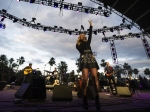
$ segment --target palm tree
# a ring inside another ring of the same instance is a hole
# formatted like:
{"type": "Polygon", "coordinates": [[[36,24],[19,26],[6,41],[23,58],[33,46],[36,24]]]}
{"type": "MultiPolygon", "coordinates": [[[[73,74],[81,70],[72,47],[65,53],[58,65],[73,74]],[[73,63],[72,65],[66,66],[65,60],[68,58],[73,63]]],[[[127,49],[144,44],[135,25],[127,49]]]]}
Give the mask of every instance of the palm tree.
{"type": "Polygon", "coordinates": [[[144,73],[145,75],[149,75],[150,78],[150,69],[149,68],[145,68],[144,73]]]}
{"type": "Polygon", "coordinates": [[[50,66],[50,72],[51,70],[51,66],[52,66],[56,63],[54,58],[52,57],[48,63],[50,66]]]}
{"type": "Polygon", "coordinates": [[[9,61],[9,68],[12,68],[12,63],[15,61],[13,60],[15,59],[11,58],[7,61],[9,61]]]}
{"type": "Polygon", "coordinates": [[[134,68],[133,71],[134,75],[135,73],[135,79],[136,77],[139,72],[140,71],[136,68],[134,68]]]}
{"type": "Polygon", "coordinates": [[[102,59],[100,65],[102,66],[100,67],[105,67],[106,65],[106,63],[104,59],[102,59]]]}
{"type": "Polygon", "coordinates": [[[68,68],[68,66],[66,62],[62,61],[58,64],[58,69],[60,73],[66,73],[68,68]]]}
{"type": "Polygon", "coordinates": [[[17,66],[17,70],[18,72],[19,66],[21,66],[25,61],[25,59],[22,55],[21,58],[20,56],[18,60],[17,58],[18,68],[17,66]]]}
{"type": "Polygon", "coordinates": [[[128,63],[124,63],[123,68],[124,66],[124,69],[128,71],[128,74],[127,74],[130,78],[132,75],[132,71],[133,71],[131,67],[128,63]]]}
{"type": "Polygon", "coordinates": [[[116,74],[117,78],[121,78],[122,69],[119,65],[115,65],[117,66],[113,67],[114,71],[114,74],[116,74]]]}

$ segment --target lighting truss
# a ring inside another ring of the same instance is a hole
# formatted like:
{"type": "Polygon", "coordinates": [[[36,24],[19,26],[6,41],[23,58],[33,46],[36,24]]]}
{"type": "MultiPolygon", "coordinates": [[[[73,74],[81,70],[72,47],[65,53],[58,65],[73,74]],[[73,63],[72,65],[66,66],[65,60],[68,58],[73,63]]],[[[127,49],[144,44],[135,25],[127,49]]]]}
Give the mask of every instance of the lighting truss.
{"type": "MultiPolygon", "coordinates": [[[[133,26],[134,26],[138,29],[143,32],[147,32],[145,31],[150,29],[143,29],[135,22],[127,17],[121,13],[117,11],[111,7],[107,6],[107,10],[110,10],[108,11],[113,12],[119,16],[123,18],[127,21],[133,26]]],[[[104,3],[100,2],[102,0],[89,0],[91,1],[99,5],[101,6],[99,7],[104,7],[104,3]]],[[[148,32],[148,36],[150,39],[150,35],[148,32]]]]}
{"type": "Polygon", "coordinates": [[[134,37],[139,38],[142,36],[146,36],[150,35],[146,32],[147,33],[143,32],[139,32],[141,33],[131,33],[124,35],[117,35],[119,36],[113,35],[114,36],[106,37],[102,38],[102,42],[107,42],[113,40],[122,40],[130,38],[136,38],[134,37]]]}
{"type": "MultiPolygon", "coordinates": [[[[82,2],[81,4],[77,3],[79,4],[75,4],[64,2],[60,0],[61,1],[51,0],[34,0],[35,5],[36,4],[39,4],[53,7],[57,8],[70,10],[78,12],[83,12],[89,14],[101,15],[102,16],[109,17],[111,15],[110,11],[104,8],[105,7],[101,7],[95,8],[86,6],[82,6],[82,2]]],[[[18,0],[21,1],[30,3],[30,0],[18,0]]]]}
{"type": "Polygon", "coordinates": [[[112,59],[114,64],[118,64],[117,52],[116,51],[114,40],[111,40],[110,43],[110,47],[112,59]]]}
{"type": "Polygon", "coordinates": [[[141,39],[146,53],[148,59],[150,59],[150,47],[147,40],[144,36],[141,36],[141,39]]]}
{"type": "MultiPolygon", "coordinates": [[[[0,9],[0,16],[4,16],[4,17],[9,19],[13,21],[14,23],[16,22],[23,25],[24,26],[29,27],[35,29],[46,31],[50,31],[55,32],[64,33],[72,35],[79,35],[81,33],[85,33],[87,36],[89,32],[89,29],[86,30],[88,31],[81,31],[77,29],[73,30],[69,29],[66,29],[60,26],[61,27],[56,26],[52,27],[53,26],[46,26],[42,25],[39,23],[36,24],[35,22],[36,18],[32,18],[32,20],[31,21],[27,21],[25,18],[21,19],[12,15],[7,13],[6,10],[2,9],[1,11],[0,9]]],[[[97,29],[93,29],[93,33],[96,35],[98,33],[102,33],[104,34],[106,32],[111,32],[125,29],[129,29],[129,26],[131,27],[133,26],[131,26],[127,24],[122,24],[118,26],[108,27],[104,26],[103,28],[97,29]]]]}

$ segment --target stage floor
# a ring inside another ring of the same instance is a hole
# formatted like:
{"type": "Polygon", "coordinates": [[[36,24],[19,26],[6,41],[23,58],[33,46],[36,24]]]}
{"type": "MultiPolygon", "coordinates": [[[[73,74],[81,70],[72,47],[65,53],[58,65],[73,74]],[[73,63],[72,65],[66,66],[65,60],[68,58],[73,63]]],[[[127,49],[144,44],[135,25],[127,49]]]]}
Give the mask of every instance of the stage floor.
{"type": "MultiPolygon", "coordinates": [[[[6,111],[9,112],[15,111],[13,112],[20,111],[27,111],[39,112],[37,111],[44,112],[55,112],[59,111],[63,112],[72,111],[79,111],[79,112],[83,111],[87,111],[87,110],[84,110],[82,104],[82,99],[77,97],[77,91],[72,90],[73,101],[52,101],[53,89],[46,89],[46,98],[44,101],[32,100],[33,99],[29,100],[15,101],[17,100],[14,95],[19,88],[19,86],[15,86],[15,88],[13,89],[7,86],[1,91],[0,92],[0,112],[6,111]],[[13,102],[17,102],[19,104],[17,104],[13,102]]],[[[99,92],[101,105],[101,112],[134,112],[132,111],[141,112],[146,112],[150,111],[150,90],[140,90],[140,92],[141,93],[132,95],[132,97],[114,96],[109,94],[111,93],[107,92],[99,92]]],[[[89,111],[96,111],[95,104],[94,100],[88,100],[89,106],[89,111]]]]}

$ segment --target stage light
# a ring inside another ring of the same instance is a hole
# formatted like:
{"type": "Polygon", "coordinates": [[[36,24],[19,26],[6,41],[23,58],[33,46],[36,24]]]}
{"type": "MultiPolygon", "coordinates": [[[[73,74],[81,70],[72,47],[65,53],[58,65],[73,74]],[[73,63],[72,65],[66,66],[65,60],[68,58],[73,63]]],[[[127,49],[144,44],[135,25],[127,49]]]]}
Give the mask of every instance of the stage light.
{"type": "Polygon", "coordinates": [[[72,33],[70,30],[69,32],[70,36],[72,33]]]}
{"type": "Polygon", "coordinates": [[[34,0],[30,0],[30,3],[34,3],[36,1],[34,0]]]}
{"type": "Polygon", "coordinates": [[[47,29],[47,27],[44,27],[43,29],[44,33],[47,29]]]}
{"type": "Polygon", "coordinates": [[[131,25],[127,25],[127,28],[131,30],[131,25]]]}
{"type": "Polygon", "coordinates": [[[31,22],[35,23],[36,18],[32,18],[31,22]]]}
{"type": "Polygon", "coordinates": [[[78,5],[81,6],[82,6],[82,2],[78,2],[78,5]]]}
{"type": "Polygon", "coordinates": [[[3,22],[6,17],[5,16],[1,16],[1,22],[3,22]]]}
{"type": "Polygon", "coordinates": [[[113,32],[113,28],[110,28],[110,31],[113,32]]]}
{"type": "Polygon", "coordinates": [[[4,9],[2,9],[2,12],[6,13],[7,11],[4,9]]]}
{"type": "Polygon", "coordinates": [[[75,29],[75,31],[78,31],[78,29],[75,29]]]}
{"type": "Polygon", "coordinates": [[[58,3],[54,2],[54,6],[55,8],[58,7],[58,3]]]}
{"type": "Polygon", "coordinates": [[[122,22],[125,23],[125,18],[124,19],[123,17],[122,22]]]}
{"type": "Polygon", "coordinates": [[[103,40],[106,42],[108,42],[108,39],[106,38],[103,40]]]}
{"type": "Polygon", "coordinates": [[[120,39],[123,40],[124,40],[124,37],[120,36],[120,39]]]}
{"type": "Polygon", "coordinates": [[[39,26],[42,24],[38,23],[36,24],[39,26]]]}
{"type": "Polygon", "coordinates": [[[102,32],[105,37],[105,31],[102,32]]]}
{"type": "Polygon", "coordinates": [[[20,2],[20,0],[18,0],[16,1],[20,2]]]}
{"type": "Polygon", "coordinates": [[[6,25],[0,22],[0,28],[5,29],[6,27],[6,25]]]}
{"type": "Polygon", "coordinates": [[[57,28],[57,26],[54,26],[54,28],[57,28]]]}
{"type": "Polygon", "coordinates": [[[97,35],[97,31],[94,31],[94,34],[97,35]]]}
{"type": "Polygon", "coordinates": [[[103,8],[100,6],[98,6],[98,9],[101,10],[103,8]]]}
{"type": "Polygon", "coordinates": [[[109,17],[108,11],[107,13],[106,11],[103,13],[105,17],[109,17]]]}
{"type": "Polygon", "coordinates": [[[138,34],[135,35],[137,36],[135,37],[140,38],[140,35],[138,34]]]}
{"type": "Polygon", "coordinates": [[[77,12],[79,12],[79,9],[77,9],[77,12]]]}
{"type": "Polygon", "coordinates": [[[23,20],[24,21],[26,22],[26,19],[24,17],[23,20]]]}
{"type": "Polygon", "coordinates": [[[68,9],[68,5],[65,4],[64,7],[66,9],[68,9]]]}
{"type": "Polygon", "coordinates": [[[85,9],[85,13],[89,14],[87,13],[89,13],[88,9],[85,9]]]}
{"type": "Polygon", "coordinates": [[[113,35],[113,37],[116,37],[116,35],[113,35]]]}
{"type": "Polygon", "coordinates": [[[14,18],[13,23],[17,22],[19,20],[16,18],[14,18]]]}

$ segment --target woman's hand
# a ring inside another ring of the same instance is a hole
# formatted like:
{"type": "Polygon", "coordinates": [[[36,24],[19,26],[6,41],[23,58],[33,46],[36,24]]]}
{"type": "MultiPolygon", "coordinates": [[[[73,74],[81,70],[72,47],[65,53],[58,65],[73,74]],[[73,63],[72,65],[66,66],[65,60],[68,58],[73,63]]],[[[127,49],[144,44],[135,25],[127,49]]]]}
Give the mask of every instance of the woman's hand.
{"type": "Polygon", "coordinates": [[[91,27],[92,25],[92,20],[88,20],[88,21],[90,25],[91,27]]]}

